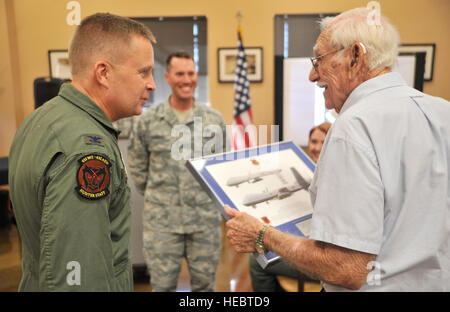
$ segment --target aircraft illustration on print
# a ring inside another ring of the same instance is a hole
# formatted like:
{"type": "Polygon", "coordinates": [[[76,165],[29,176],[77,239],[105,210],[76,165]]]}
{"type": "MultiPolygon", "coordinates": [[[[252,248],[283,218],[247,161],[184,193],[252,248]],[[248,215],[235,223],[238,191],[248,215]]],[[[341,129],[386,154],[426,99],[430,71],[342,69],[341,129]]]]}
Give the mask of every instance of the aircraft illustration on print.
{"type": "Polygon", "coordinates": [[[293,166],[290,169],[296,180],[296,182],[290,185],[279,188],[275,190],[260,193],[256,193],[246,195],[243,200],[243,205],[247,206],[251,206],[255,208],[257,204],[264,202],[268,203],[268,201],[275,199],[283,199],[290,196],[295,192],[302,190],[307,190],[310,184],[303,177],[293,166]]]}

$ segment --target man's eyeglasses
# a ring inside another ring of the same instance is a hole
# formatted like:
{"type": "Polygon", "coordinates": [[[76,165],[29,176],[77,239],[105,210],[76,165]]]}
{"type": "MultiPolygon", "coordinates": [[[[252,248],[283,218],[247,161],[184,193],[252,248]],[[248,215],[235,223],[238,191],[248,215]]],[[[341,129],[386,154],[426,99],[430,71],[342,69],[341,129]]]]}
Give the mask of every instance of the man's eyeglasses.
{"type": "Polygon", "coordinates": [[[330,54],[335,53],[344,49],[346,48],[341,48],[339,49],[333,50],[324,54],[320,55],[319,56],[310,58],[312,65],[316,70],[318,66],[318,60],[319,60],[326,56],[330,54]]]}

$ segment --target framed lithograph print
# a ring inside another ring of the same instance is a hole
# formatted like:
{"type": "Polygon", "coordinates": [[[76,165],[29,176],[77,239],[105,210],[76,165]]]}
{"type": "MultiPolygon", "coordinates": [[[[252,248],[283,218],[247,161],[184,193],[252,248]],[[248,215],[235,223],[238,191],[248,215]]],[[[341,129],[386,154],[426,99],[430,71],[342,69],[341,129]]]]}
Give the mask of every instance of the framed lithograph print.
{"type": "MultiPolygon", "coordinates": [[[[186,165],[212,199],[223,216],[228,219],[223,207],[226,204],[238,210],[243,211],[276,228],[281,231],[299,236],[308,237],[312,213],[312,206],[308,190],[315,169],[315,165],[305,152],[291,141],[287,141],[244,150],[188,160],[186,165]]],[[[267,254],[258,256],[257,260],[262,267],[279,258],[276,254],[269,252],[267,254]]]]}
{"type": "MultiPolygon", "coordinates": [[[[235,78],[236,61],[238,52],[238,48],[218,48],[218,74],[219,82],[234,82],[235,78]]],[[[244,48],[248,67],[248,78],[250,82],[262,82],[262,47],[251,47],[249,48],[244,48]]]]}
{"type": "Polygon", "coordinates": [[[69,62],[68,51],[66,50],[48,50],[49,63],[50,77],[62,79],[62,80],[71,79],[71,74],[69,62]]]}

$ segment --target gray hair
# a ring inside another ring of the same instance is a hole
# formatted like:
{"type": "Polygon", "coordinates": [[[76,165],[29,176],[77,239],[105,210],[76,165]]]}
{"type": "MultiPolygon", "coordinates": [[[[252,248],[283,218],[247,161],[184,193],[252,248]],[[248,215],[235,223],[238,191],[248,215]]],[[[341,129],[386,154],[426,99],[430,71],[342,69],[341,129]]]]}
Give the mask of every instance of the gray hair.
{"type": "Polygon", "coordinates": [[[336,49],[350,47],[353,43],[362,42],[366,48],[368,53],[370,70],[381,67],[386,67],[391,68],[397,63],[398,49],[400,41],[400,37],[396,28],[390,23],[386,17],[380,15],[379,23],[374,23],[369,20],[372,10],[365,8],[357,8],[344,12],[335,17],[326,17],[319,22],[322,31],[326,30],[326,34],[330,42],[336,49]]]}

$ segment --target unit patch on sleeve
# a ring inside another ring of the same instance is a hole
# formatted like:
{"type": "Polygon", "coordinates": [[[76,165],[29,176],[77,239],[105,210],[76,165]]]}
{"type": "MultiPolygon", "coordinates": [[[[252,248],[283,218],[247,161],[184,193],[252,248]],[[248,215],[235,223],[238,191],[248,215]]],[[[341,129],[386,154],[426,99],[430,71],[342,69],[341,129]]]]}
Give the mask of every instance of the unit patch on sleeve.
{"type": "Polygon", "coordinates": [[[77,172],[77,179],[78,185],[76,188],[77,193],[81,196],[88,199],[94,200],[102,198],[109,194],[109,190],[108,188],[110,180],[110,161],[106,157],[94,154],[86,155],[79,159],[80,167],[77,172]]]}

